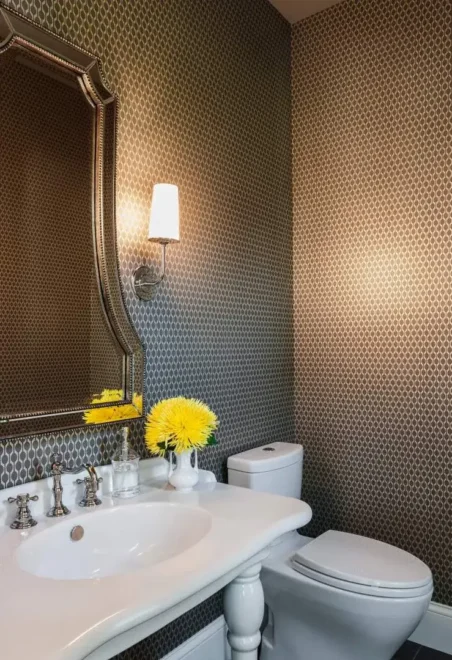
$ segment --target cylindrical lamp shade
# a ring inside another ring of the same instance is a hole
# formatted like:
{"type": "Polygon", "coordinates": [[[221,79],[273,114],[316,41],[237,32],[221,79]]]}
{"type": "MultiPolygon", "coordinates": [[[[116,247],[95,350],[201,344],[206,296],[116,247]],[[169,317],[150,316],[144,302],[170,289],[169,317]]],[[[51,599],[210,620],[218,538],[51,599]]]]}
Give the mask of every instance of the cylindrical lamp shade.
{"type": "Polygon", "coordinates": [[[178,188],[175,184],[160,183],[154,185],[150,216],[149,231],[149,240],[154,242],[165,243],[179,242],[179,199],[178,188]]]}

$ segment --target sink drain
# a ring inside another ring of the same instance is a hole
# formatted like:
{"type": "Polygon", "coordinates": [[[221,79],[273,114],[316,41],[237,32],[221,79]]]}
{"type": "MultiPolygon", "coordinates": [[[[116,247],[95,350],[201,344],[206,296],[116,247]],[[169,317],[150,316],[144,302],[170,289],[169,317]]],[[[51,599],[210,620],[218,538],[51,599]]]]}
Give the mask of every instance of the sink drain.
{"type": "Polygon", "coordinates": [[[75,542],[79,541],[83,538],[84,534],[84,529],[82,526],[78,525],[71,529],[70,536],[71,540],[75,542]]]}

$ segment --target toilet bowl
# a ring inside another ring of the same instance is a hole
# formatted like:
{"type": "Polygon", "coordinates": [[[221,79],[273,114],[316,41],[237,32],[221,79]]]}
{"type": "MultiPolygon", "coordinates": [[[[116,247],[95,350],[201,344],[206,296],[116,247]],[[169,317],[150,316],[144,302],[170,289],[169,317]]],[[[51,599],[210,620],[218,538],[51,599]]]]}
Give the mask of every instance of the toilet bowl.
{"type": "MultiPolygon", "coordinates": [[[[407,552],[385,543],[357,535],[330,530],[315,539],[307,540],[293,532],[272,547],[269,558],[264,562],[261,575],[267,609],[267,619],[262,638],[261,660],[389,660],[417,626],[427,610],[433,591],[432,576],[429,568],[421,561],[407,552]]],[[[236,485],[293,496],[300,498],[303,450],[301,446],[288,443],[274,443],[228,458],[229,483],[236,485]]]]}
{"type": "Polygon", "coordinates": [[[355,562],[356,570],[343,579],[331,574],[334,570],[331,564],[318,565],[319,570],[298,563],[299,555],[310,551],[310,557],[318,555],[315,546],[322,543],[325,553],[330,546],[333,557],[336,550],[332,531],[301,547],[296,537],[286,551],[273,553],[264,564],[261,575],[268,612],[268,622],[263,633],[261,660],[389,660],[414,630],[427,610],[432,594],[432,583],[430,571],[424,564],[407,553],[391,546],[352,535],[343,536],[368,541],[369,555],[362,554],[361,561],[356,564],[356,556],[350,556],[350,566],[355,562]],[[396,578],[395,574],[406,559],[411,565],[411,574],[396,578]],[[386,546],[380,574],[381,580],[377,586],[378,551],[386,546]],[[373,564],[368,583],[363,584],[367,576],[362,567],[371,560],[373,564]],[[388,560],[393,551],[393,561],[388,560]]]}

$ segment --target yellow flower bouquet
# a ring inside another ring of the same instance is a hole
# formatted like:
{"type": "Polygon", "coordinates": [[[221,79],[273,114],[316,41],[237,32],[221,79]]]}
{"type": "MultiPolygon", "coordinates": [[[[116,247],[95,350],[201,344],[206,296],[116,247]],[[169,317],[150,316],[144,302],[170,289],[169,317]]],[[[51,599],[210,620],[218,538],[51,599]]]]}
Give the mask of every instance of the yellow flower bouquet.
{"type": "Polygon", "coordinates": [[[151,453],[162,456],[170,450],[169,482],[175,489],[181,492],[189,492],[198,481],[197,450],[217,444],[215,433],[218,427],[218,419],[208,406],[199,400],[182,397],[177,397],[158,402],[151,410],[147,418],[145,437],[146,445],[151,453]],[[195,451],[195,467],[191,464],[191,456],[195,451]],[[173,467],[173,453],[176,457],[176,468],[173,467]]]}
{"type": "Polygon", "coordinates": [[[214,412],[210,410],[208,406],[199,400],[182,397],[177,397],[160,401],[154,405],[147,417],[145,439],[147,447],[152,454],[163,456],[168,450],[178,454],[195,449],[199,450],[206,446],[217,444],[215,434],[218,427],[218,420],[214,412]]]}

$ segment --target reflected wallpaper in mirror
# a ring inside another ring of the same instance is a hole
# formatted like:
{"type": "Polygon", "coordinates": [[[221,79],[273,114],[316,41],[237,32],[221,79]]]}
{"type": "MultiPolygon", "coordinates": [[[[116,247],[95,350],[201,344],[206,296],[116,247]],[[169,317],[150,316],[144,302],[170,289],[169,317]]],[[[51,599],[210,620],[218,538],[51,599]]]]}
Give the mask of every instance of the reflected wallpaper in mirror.
{"type": "MultiPolygon", "coordinates": [[[[0,225],[2,233],[2,258],[0,262],[0,437],[137,417],[141,415],[142,352],[135,334],[128,321],[122,300],[117,268],[114,217],[115,100],[102,85],[95,58],[64,44],[52,35],[33,29],[18,17],[8,15],[11,22],[29,34],[11,34],[10,44],[0,52],[0,225]],[[22,37],[43,38],[38,50],[22,37]],[[62,57],[55,56],[55,47],[62,47],[62,57]],[[68,62],[68,47],[73,58],[68,62]]],[[[0,23],[0,42],[2,29],[10,29],[10,22],[0,23]]]]}
{"type": "Polygon", "coordinates": [[[0,408],[2,416],[11,417],[25,414],[84,407],[90,404],[93,394],[106,388],[123,389],[123,351],[110,331],[98,292],[92,221],[92,179],[94,108],[87,100],[74,75],[39,60],[19,47],[12,47],[0,59],[0,142],[2,146],[0,161],[0,176],[2,187],[0,211],[4,256],[0,262],[0,294],[1,324],[7,340],[0,343],[0,362],[2,370],[0,408]]]}

